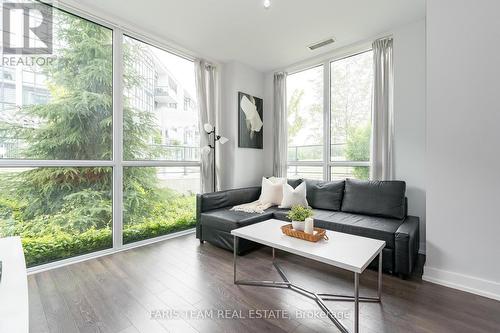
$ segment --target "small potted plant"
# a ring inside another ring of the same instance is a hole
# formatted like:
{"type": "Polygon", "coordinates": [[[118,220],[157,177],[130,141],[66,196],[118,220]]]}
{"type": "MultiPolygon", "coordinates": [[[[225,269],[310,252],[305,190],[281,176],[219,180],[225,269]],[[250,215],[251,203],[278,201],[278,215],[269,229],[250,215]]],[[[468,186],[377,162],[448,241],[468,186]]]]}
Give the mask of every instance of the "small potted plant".
{"type": "Polygon", "coordinates": [[[313,216],[313,212],[310,208],[299,205],[294,205],[291,209],[287,216],[292,222],[292,226],[294,230],[304,231],[305,225],[305,220],[308,218],[313,216]]]}

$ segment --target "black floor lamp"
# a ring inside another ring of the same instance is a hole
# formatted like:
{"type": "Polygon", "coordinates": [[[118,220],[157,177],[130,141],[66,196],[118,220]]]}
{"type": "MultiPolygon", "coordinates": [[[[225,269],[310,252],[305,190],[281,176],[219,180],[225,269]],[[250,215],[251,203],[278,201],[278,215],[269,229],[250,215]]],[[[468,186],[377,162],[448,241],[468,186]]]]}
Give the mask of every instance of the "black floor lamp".
{"type": "Polygon", "coordinates": [[[223,145],[229,141],[229,139],[225,137],[216,134],[216,127],[208,123],[204,123],[204,129],[207,134],[208,134],[209,138],[209,142],[208,146],[205,146],[204,149],[213,149],[214,154],[213,155],[213,191],[215,192],[217,191],[216,180],[216,143],[218,142],[223,145]]]}

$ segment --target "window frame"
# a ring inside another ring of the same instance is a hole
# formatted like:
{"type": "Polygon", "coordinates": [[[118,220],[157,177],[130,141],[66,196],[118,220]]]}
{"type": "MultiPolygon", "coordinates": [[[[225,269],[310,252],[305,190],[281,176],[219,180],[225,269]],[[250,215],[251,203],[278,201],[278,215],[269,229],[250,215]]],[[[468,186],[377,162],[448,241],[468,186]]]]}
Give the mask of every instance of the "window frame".
{"type": "Polygon", "coordinates": [[[39,167],[111,167],[113,177],[112,186],[112,229],[113,247],[108,249],[68,258],[28,268],[27,273],[31,274],[82,261],[157,242],[194,232],[194,228],[127,244],[123,244],[123,179],[125,167],[197,167],[201,168],[201,161],[131,160],[125,160],[123,154],[123,108],[124,104],[123,79],[123,40],[124,34],[159,49],[193,62],[197,58],[186,50],[180,50],[170,45],[151,38],[144,34],[107,21],[75,7],[64,4],[51,5],[42,3],[55,9],[111,30],[112,36],[112,73],[113,78],[112,119],[112,159],[108,160],[41,160],[19,159],[0,159],[0,168],[39,167]]]}
{"type": "MultiPolygon", "coordinates": [[[[302,72],[319,66],[323,66],[323,135],[324,139],[323,146],[323,161],[293,161],[288,160],[288,153],[286,163],[287,167],[302,166],[319,167],[323,167],[323,181],[331,181],[331,170],[335,167],[349,167],[364,166],[372,168],[374,164],[370,155],[370,161],[331,161],[331,77],[331,63],[367,52],[373,51],[370,44],[364,43],[342,51],[339,53],[329,54],[320,60],[316,59],[312,61],[285,70],[288,76],[302,72]]],[[[285,97],[288,105],[288,96],[285,97]]]]}

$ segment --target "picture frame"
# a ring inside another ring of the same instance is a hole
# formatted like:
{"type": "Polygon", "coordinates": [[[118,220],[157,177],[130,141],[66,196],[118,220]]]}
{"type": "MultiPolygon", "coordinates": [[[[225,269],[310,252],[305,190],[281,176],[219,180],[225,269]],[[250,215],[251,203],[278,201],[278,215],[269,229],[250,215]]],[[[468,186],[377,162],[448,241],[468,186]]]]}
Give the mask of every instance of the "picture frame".
{"type": "Polygon", "coordinates": [[[238,92],[238,148],[263,149],[263,99],[242,92],[238,92]]]}

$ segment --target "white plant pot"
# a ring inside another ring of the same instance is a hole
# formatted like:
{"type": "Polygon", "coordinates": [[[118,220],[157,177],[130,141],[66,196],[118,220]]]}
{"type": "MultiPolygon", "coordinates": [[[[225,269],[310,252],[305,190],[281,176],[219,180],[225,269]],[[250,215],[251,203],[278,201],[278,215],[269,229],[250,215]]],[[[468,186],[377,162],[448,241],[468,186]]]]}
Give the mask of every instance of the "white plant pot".
{"type": "Polygon", "coordinates": [[[303,231],[304,231],[305,226],[305,222],[303,221],[292,221],[292,227],[294,230],[303,231]]]}

